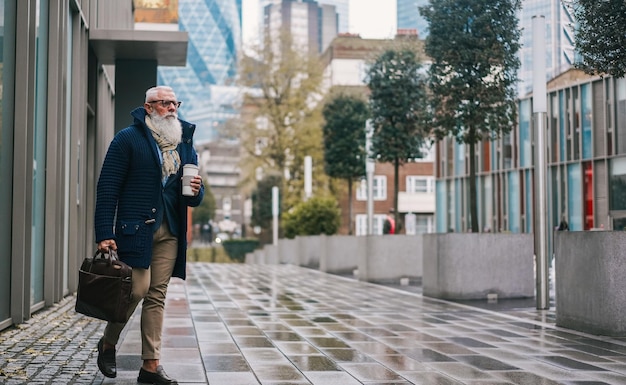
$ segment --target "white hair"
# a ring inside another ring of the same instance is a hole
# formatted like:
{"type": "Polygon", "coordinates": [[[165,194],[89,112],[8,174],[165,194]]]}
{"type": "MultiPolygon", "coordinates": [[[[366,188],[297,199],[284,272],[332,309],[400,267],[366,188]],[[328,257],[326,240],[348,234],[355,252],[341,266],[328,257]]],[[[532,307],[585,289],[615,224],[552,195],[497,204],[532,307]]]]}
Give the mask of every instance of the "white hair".
{"type": "Polygon", "coordinates": [[[147,102],[151,99],[155,99],[160,91],[164,91],[174,93],[173,89],[171,87],[167,86],[154,86],[156,87],[149,88],[146,92],[145,98],[145,102],[147,102]]]}

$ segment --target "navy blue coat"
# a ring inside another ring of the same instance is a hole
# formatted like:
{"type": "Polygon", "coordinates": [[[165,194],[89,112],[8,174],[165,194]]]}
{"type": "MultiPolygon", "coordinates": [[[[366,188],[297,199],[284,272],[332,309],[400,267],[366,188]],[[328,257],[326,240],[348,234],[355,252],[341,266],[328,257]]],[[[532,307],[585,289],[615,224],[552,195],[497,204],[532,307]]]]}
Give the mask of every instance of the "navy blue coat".
{"type": "MultiPolygon", "coordinates": [[[[198,195],[193,197],[183,196],[181,190],[182,166],[176,175],[171,176],[163,187],[161,176],[161,162],[157,144],[145,122],[146,111],[142,106],[131,112],[135,123],[116,134],[110,145],[105,158],[98,181],[94,224],[96,243],[108,239],[115,239],[120,259],[132,267],[149,268],[152,256],[152,241],[154,232],[159,228],[165,214],[178,239],[178,249],[176,263],[172,276],[186,279],[187,218],[188,207],[195,207],[201,203],[204,193],[204,185],[198,195]],[[163,199],[173,202],[178,214],[178,221],[174,221],[175,215],[165,213],[163,199]]],[[[193,146],[193,134],[196,126],[181,120],[182,128],[182,141],[177,148],[182,164],[192,163],[198,165],[197,154],[193,146]]]]}

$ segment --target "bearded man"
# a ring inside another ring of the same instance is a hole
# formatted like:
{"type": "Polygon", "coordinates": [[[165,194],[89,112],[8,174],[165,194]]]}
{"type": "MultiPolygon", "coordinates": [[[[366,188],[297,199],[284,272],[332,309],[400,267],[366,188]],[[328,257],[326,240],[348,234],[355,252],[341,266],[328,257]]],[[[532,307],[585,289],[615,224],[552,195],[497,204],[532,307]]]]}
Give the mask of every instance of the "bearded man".
{"type": "MultiPolygon", "coordinates": [[[[198,165],[197,154],[193,146],[194,125],[178,119],[178,109],[180,103],[171,87],[160,86],[147,89],[144,105],[132,111],[133,124],[117,133],[109,146],[98,180],[95,213],[95,239],[99,250],[106,253],[111,249],[116,251],[121,260],[132,267],[132,302],[128,317],[132,314],[139,303],[143,299],[141,312],[142,366],[139,371],[138,382],[152,384],[178,384],[167,375],[160,364],[162,326],[167,288],[171,277],[185,279],[187,219],[188,206],[197,207],[203,199],[204,187],[200,176],[194,177],[191,182],[193,196],[183,196],[181,190],[182,165],[190,163],[198,165]]],[[[116,378],[115,346],[126,323],[113,323],[109,322],[98,344],[98,368],[107,377],[116,378]]]]}

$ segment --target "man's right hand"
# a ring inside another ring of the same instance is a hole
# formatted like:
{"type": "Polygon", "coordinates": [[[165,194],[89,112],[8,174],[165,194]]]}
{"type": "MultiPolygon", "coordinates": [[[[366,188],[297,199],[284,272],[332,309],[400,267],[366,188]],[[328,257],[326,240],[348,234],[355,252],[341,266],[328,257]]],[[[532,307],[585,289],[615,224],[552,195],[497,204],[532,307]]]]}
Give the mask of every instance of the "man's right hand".
{"type": "Polygon", "coordinates": [[[115,240],[111,239],[107,239],[109,240],[103,240],[99,242],[97,247],[100,252],[104,253],[108,253],[110,249],[114,250],[115,251],[117,250],[117,246],[115,240]]]}

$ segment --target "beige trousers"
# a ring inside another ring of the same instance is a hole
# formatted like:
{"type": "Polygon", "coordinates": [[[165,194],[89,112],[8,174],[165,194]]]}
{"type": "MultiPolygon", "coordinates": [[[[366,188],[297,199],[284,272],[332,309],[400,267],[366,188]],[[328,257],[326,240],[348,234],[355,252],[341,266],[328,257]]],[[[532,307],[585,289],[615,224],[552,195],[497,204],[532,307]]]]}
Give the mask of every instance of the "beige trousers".
{"type": "MultiPolygon", "coordinates": [[[[177,254],[177,238],[170,233],[168,224],[164,221],[158,230],[154,233],[152,246],[153,250],[152,260],[149,269],[133,268],[132,275],[132,300],[129,312],[129,316],[133,313],[139,303],[143,299],[141,315],[142,360],[153,359],[160,359],[162,330],[164,314],[165,299],[169,282],[174,268],[177,254]]],[[[105,328],[104,339],[107,343],[117,344],[120,334],[127,323],[113,323],[109,322],[105,328]]]]}

